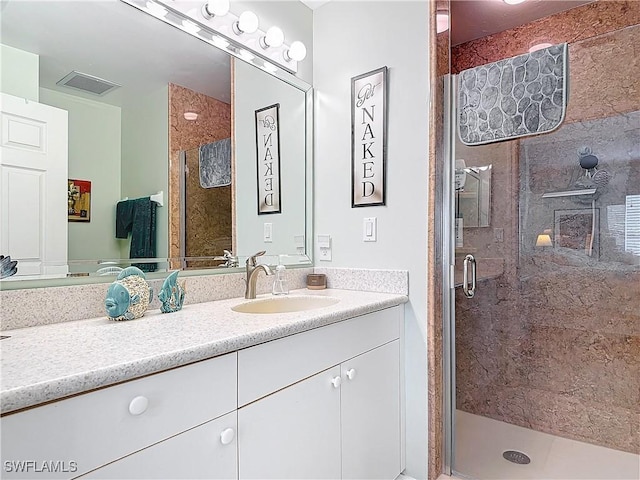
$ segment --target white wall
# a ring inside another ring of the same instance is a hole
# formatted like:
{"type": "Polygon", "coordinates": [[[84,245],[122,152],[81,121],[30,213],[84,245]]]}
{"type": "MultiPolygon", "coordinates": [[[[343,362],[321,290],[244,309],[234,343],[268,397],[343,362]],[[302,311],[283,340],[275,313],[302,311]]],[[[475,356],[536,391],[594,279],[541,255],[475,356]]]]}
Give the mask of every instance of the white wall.
{"type": "Polygon", "coordinates": [[[234,110],[235,179],[237,196],[235,206],[237,255],[246,256],[265,249],[268,255],[296,253],[294,235],[305,235],[305,93],[246,63],[236,61],[234,87],[236,92],[234,110]],[[257,175],[255,110],[279,103],[281,206],[281,213],[257,215],[257,175]],[[273,242],[267,243],[263,242],[264,223],[271,223],[273,227],[273,242]]]}
{"type": "Polygon", "coordinates": [[[90,222],[68,222],[68,260],[111,259],[120,257],[119,245],[115,237],[115,204],[120,198],[120,156],[121,112],[119,107],[47,89],[40,88],[40,102],[68,111],[69,141],[68,176],[71,178],[92,181],[90,222]]]}
{"type": "Polygon", "coordinates": [[[0,91],[19,97],[39,102],[39,55],[14,48],[6,45],[0,44],[0,91]]]}
{"type": "MultiPolygon", "coordinates": [[[[122,138],[121,193],[123,197],[135,198],[149,196],[160,191],[164,191],[164,207],[158,207],[156,229],[157,240],[156,247],[156,257],[165,259],[168,255],[168,220],[169,216],[168,197],[168,150],[169,112],[168,85],[150,91],[145,95],[128,102],[122,109],[122,138]]],[[[129,258],[130,235],[128,240],[120,240],[122,258],[129,258]]]]}
{"type": "Polygon", "coordinates": [[[333,247],[332,262],[319,262],[319,249],[315,247],[315,264],[320,267],[346,267],[404,269],[409,270],[410,300],[405,309],[406,343],[407,473],[418,479],[427,477],[426,251],[428,160],[428,97],[428,1],[332,1],[314,11],[314,84],[315,91],[314,234],[331,234],[333,247]],[[350,78],[384,66],[389,67],[388,112],[389,116],[386,191],[386,207],[351,208],[351,151],[350,78]],[[362,239],[363,217],[378,217],[378,242],[365,244],[362,239]]]}

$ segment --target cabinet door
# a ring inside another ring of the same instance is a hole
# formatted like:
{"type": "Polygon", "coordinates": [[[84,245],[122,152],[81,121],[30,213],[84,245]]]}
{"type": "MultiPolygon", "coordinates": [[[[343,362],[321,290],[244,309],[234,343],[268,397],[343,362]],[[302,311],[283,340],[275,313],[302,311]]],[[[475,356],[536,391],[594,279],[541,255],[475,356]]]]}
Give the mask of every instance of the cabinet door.
{"type": "Polygon", "coordinates": [[[288,387],[238,410],[238,439],[239,479],[340,479],[340,367],[334,367],[288,387]]]}
{"type": "Polygon", "coordinates": [[[237,478],[236,446],[237,442],[236,413],[235,411],[109,464],[78,478],[87,479],[218,479],[232,480],[237,478]]]}
{"type": "Polygon", "coordinates": [[[343,380],[342,385],[342,479],[395,479],[401,471],[400,447],[401,443],[400,436],[401,421],[400,416],[400,392],[399,341],[395,340],[343,363],[341,367],[343,380]]]}

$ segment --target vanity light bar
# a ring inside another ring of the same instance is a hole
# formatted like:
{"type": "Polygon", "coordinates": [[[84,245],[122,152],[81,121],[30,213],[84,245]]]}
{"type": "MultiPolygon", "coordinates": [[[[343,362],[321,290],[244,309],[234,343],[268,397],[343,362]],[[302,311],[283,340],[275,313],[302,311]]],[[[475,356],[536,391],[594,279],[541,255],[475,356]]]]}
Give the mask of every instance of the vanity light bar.
{"type": "Polygon", "coordinates": [[[261,46],[261,40],[267,34],[259,29],[252,33],[244,32],[236,33],[233,26],[238,22],[239,18],[230,12],[223,16],[216,15],[208,18],[204,16],[201,6],[195,8],[196,2],[184,1],[148,0],[120,0],[125,3],[143,11],[212,45],[232,55],[271,73],[280,68],[288,72],[296,74],[298,67],[298,61],[285,55],[289,52],[290,47],[285,44],[265,48],[261,46]]]}

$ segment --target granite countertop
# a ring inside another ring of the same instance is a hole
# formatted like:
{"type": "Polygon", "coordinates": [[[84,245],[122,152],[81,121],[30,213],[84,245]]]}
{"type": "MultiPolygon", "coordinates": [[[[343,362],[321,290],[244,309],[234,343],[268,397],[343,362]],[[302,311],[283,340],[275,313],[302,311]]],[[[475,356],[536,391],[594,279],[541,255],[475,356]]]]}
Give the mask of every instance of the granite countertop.
{"type": "MultiPolygon", "coordinates": [[[[273,314],[250,314],[233,312],[230,308],[247,300],[238,298],[188,305],[178,312],[162,315],[159,310],[150,310],[140,319],[124,322],[114,322],[105,317],[4,331],[2,335],[11,337],[0,341],[1,368],[0,389],[1,414],[6,413],[191,363],[386,308],[406,302],[408,298],[404,295],[329,289],[317,291],[302,289],[292,291],[290,295],[318,295],[340,298],[339,302],[330,306],[308,311],[273,314]]],[[[269,298],[270,294],[257,297],[269,298]]]]}

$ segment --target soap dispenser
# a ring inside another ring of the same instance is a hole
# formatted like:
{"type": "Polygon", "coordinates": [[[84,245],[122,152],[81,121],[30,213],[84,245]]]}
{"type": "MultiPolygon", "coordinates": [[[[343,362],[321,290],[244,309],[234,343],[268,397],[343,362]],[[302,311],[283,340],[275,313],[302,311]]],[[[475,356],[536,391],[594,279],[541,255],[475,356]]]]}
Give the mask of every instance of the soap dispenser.
{"type": "Polygon", "coordinates": [[[275,279],[273,285],[272,291],[273,295],[285,295],[289,293],[289,290],[286,277],[286,267],[280,263],[275,269],[275,279]]]}

